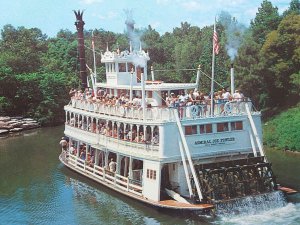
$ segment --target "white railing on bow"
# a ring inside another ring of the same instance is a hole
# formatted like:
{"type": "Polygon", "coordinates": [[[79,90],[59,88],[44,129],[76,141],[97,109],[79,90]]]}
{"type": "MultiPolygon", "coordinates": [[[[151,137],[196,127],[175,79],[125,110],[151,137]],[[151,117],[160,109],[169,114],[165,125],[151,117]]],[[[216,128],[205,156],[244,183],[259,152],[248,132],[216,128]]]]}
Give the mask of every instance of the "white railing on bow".
{"type": "MultiPolygon", "coordinates": [[[[132,182],[132,179],[125,177],[113,172],[111,172],[102,167],[95,165],[89,165],[86,161],[81,159],[78,157],[71,154],[65,153],[69,155],[66,158],[67,163],[71,165],[73,167],[89,175],[102,182],[106,182],[110,186],[116,187],[124,191],[127,191],[135,194],[139,196],[142,196],[142,186],[137,184],[136,182],[132,182]]],[[[142,183],[141,181],[140,184],[142,183]]]]}
{"type": "MultiPolygon", "coordinates": [[[[208,104],[196,104],[188,106],[180,106],[180,105],[172,107],[153,107],[145,109],[145,119],[152,121],[175,121],[174,114],[171,112],[175,109],[178,110],[180,119],[183,120],[187,119],[204,118],[211,117],[211,105],[207,103],[208,104]]],[[[108,115],[133,119],[144,120],[142,108],[135,107],[129,106],[110,105],[99,103],[89,102],[85,100],[72,99],[69,105],[75,108],[81,109],[86,111],[108,115]]],[[[239,100],[230,101],[222,102],[217,102],[213,104],[213,116],[219,116],[240,115],[245,114],[246,116],[245,104],[247,104],[253,113],[253,106],[251,101],[247,99],[241,99],[239,100]]]]}

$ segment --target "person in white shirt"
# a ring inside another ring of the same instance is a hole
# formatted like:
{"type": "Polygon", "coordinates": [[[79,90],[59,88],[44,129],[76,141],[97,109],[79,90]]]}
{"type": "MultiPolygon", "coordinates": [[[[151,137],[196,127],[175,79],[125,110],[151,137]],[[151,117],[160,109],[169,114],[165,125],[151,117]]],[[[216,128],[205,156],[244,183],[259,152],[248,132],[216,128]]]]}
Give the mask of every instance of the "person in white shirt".
{"type": "Polygon", "coordinates": [[[238,102],[240,102],[242,99],[242,97],[239,91],[240,90],[235,90],[235,93],[233,95],[233,99],[237,101],[238,102]]]}
{"type": "Polygon", "coordinates": [[[110,172],[115,172],[116,170],[117,163],[113,161],[113,158],[111,158],[111,160],[109,164],[109,168],[110,172]]]}
{"type": "Polygon", "coordinates": [[[229,91],[225,89],[223,89],[223,92],[222,97],[225,102],[228,101],[229,101],[230,97],[231,96],[229,91]]]}

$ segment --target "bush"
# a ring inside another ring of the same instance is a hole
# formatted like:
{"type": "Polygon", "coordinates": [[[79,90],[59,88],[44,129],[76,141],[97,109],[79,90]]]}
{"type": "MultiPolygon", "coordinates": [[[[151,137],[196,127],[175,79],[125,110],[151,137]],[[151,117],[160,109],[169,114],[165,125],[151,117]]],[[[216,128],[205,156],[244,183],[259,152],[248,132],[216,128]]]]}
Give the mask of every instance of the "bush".
{"type": "Polygon", "coordinates": [[[264,140],[266,145],[272,147],[276,147],[282,149],[296,151],[300,151],[300,113],[300,104],[296,107],[288,110],[282,113],[266,123],[264,126],[264,140]]]}

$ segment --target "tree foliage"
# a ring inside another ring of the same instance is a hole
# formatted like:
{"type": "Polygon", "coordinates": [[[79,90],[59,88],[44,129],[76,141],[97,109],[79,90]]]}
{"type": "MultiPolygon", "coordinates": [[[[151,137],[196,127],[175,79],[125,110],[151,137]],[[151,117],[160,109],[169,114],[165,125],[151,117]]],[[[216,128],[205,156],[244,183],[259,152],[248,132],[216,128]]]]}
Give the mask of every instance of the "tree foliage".
{"type": "Polygon", "coordinates": [[[292,108],[287,111],[282,113],[266,123],[264,127],[264,140],[266,145],[273,147],[277,147],[281,149],[288,150],[295,150],[300,151],[300,144],[299,140],[300,134],[300,130],[298,129],[300,126],[300,105],[297,107],[292,108]]]}
{"type": "MultiPolygon", "coordinates": [[[[267,0],[263,0],[248,30],[228,13],[222,11],[216,25],[220,46],[220,51],[215,60],[215,79],[221,86],[215,85],[216,89],[230,86],[230,65],[233,61],[235,66],[236,87],[242,90],[245,96],[249,96],[262,111],[264,116],[270,116],[279,112],[283,109],[295,105],[299,102],[300,76],[300,23],[300,7],[299,0],[292,0],[288,9],[279,15],[277,7],[267,0]]],[[[23,27],[16,28],[11,25],[5,25],[1,31],[0,48],[0,114],[16,115],[20,114],[37,118],[44,124],[55,124],[64,120],[63,106],[68,100],[68,90],[72,87],[79,88],[78,69],[77,33],[67,30],[60,30],[54,38],[49,38],[37,28],[27,29],[23,27]]],[[[179,27],[175,27],[172,31],[161,34],[149,25],[146,29],[135,29],[136,36],[140,38],[141,46],[149,52],[150,58],[148,69],[154,67],[155,79],[167,82],[195,82],[196,76],[196,70],[201,64],[200,90],[206,93],[210,93],[213,26],[197,27],[183,21],[179,27]]],[[[104,81],[105,77],[105,68],[101,62],[101,53],[108,49],[113,51],[129,49],[129,39],[126,33],[115,33],[101,29],[85,30],[86,64],[93,68],[94,58],[91,49],[93,37],[95,45],[98,80],[104,81]]]]}

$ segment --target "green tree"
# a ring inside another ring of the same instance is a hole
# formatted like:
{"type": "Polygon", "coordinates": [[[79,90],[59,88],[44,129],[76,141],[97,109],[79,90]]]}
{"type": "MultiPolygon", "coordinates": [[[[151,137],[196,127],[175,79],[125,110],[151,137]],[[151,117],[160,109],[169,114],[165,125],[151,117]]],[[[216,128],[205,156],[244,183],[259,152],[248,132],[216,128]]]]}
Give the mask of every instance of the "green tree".
{"type": "Polygon", "coordinates": [[[285,11],[283,13],[283,17],[284,17],[290,14],[298,14],[299,16],[300,12],[300,1],[298,0],[292,0],[290,3],[290,4],[289,8],[285,11]]]}
{"type": "Polygon", "coordinates": [[[251,21],[251,25],[250,27],[253,33],[252,34],[255,42],[256,42],[262,45],[266,39],[266,35],[271,31],[276,30],[280,22],[280,17],[278,12],[278,8],[273,6],[271,2],[267,0],[264,0],[262,3],[260,8],[258,8],[258,13],[256,13],[256,15],[255,19],[251,21]]]}
{"type": "Polygon", "coordinates": [[[269,105],[281,107],[288,105],[295,105],[300,99],[299,91],[300,55],[300,15],[292,14],[282,20],[277,30],[268,34],[267,39],[262,48],[261,53],[263,61],[262,73],[264,74],[264,81],[268,86],[268,94],[270,97],[270,101],[269,105]]]}
{"type": "Polygon", "coordinates": [[[46,35],[42,34],[41,30],[37,28],[25,29],[27,28],[21,27],[15,28],[11,25],[5,25],[1,31],[1,36],[2,38],[0,48],[1,52],[5,54],[5,59],[6,63],[12,70],[15,74],[28,73],[33,72],[40,68],[42,64],[41,59],[42,53],[47,50],[46,39],[46,35]]]}
{"type": "Polygon", "coordinates": [[[235,73],[236,87],[242,90],[245,96],[250,97],[256,107],[265,108],[265,96],[266,98],[265,89],[265,85],[260,75],[259,70],[260,56],[259,54],[261,46],[254,41],[251,31],[248,30],[245,35],[245,38],[242,43],[238,51],[238,54],[235,60],[235,73]]]}

